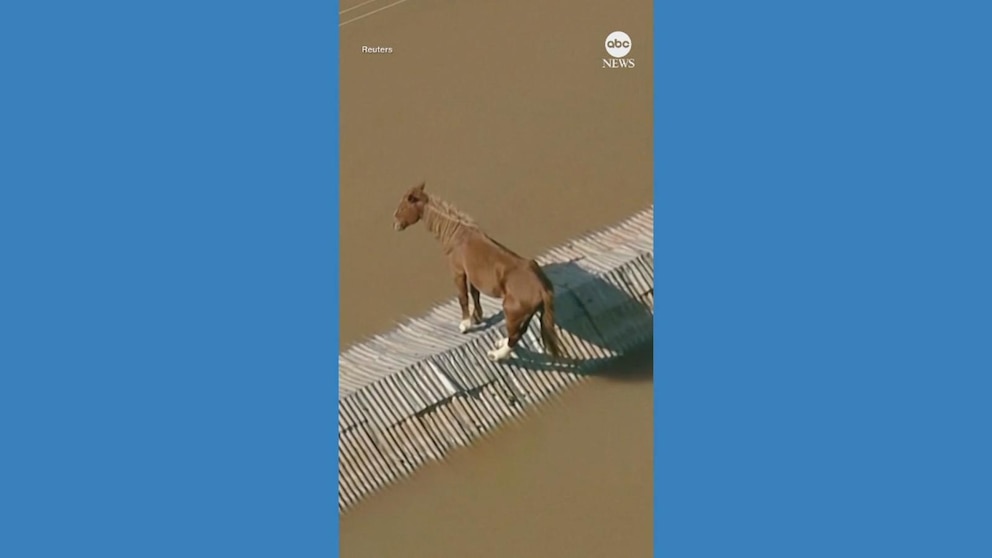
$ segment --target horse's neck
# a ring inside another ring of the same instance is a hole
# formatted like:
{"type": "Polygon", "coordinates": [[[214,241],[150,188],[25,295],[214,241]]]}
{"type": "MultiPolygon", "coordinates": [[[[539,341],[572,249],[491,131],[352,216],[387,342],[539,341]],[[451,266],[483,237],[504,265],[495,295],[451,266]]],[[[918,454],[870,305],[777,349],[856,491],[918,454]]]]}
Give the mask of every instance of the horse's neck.
{"type": "Polygon", "coordinates": [[[428,203],[424,218],[427,228],[444,247],[450,247],[461,231],[469,228],[469,225],[456,216],[432,203],[428,203]]]}

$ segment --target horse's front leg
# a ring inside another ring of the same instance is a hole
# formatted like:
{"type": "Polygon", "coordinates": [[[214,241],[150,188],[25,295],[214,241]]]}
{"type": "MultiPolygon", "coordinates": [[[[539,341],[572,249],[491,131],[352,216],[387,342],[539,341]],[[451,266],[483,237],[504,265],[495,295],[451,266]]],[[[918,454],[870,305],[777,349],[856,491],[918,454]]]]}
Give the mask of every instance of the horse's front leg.
{"type": "Polygon", "coordinates": [[[464,272],[460,273],[456,272],[454,278],[455,285],[458,295],[458,300],[461,310],[462,318],[459,324],[459,330],[463,333],[467,332],[470,328],[472,324],[469,311],[469,296],[467,276],[464,272]]]}

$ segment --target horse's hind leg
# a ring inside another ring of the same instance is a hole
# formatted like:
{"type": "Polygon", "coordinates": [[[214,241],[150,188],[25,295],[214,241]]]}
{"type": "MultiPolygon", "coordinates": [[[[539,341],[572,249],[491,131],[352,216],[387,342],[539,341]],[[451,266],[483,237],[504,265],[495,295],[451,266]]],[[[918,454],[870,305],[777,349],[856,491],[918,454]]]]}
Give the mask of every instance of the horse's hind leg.
{"type": "Polygon", "coordinates": [[[519,321],[507,314],[507,333],[509,337],[502,339],[496,349],[492,350],[487,353],[488,357],[493,361],[500,361],[504,360],[510,356],[513,350],[509,342],[513,339],[520,326],[519,321]]]}
{"type": "Polygon", "coordinates": [[[507,338],[503,339],[495,350],[489,351],[488,355],[491,360],[500,361],[508,358],[516,347],[526,331],[531,319],[533,315],[533,311],[528,311],[518,307],[504,303],[504,309],[506,317],[507,338]]]}
{"type": "Polygon", "coordinates": [[[473,323],[477,324],[482,322],[483,316],[482,308],[480,300],[480,291],[473,285],[469,282],[469,289],[474,307],[472,314],[472,319],[473,323]]]}

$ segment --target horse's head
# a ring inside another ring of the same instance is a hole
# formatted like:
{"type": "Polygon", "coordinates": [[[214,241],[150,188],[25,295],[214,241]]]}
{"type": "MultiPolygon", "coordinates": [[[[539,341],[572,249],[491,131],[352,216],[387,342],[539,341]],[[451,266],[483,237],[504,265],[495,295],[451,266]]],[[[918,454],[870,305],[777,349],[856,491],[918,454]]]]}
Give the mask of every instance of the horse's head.
{"type": "Polygon", "coordinates": [[[426,183],[422,183],[405,192],[394,214],[394,230],[401,231],[408,227],[417,223],[422,217],[425,205],[428,201],[428,194],[424,191],[426,183]]]}

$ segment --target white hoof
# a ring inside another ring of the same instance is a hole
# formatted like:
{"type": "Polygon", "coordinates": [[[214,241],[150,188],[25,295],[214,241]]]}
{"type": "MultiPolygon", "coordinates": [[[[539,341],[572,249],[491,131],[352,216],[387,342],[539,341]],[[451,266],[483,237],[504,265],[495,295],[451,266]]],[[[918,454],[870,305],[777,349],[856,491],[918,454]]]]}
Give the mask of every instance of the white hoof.
{"type": "Polygon", "coordinates": [[[488,357],[493,361],[500,361],[504,360],[509,357],[512,351],[511,347],[505,346],[500,346],[500,347],[487,353],[488,357]]]}
{"type": "Polygon", "coordinates": [[[459,324],[459,329],[461,333],[465,333],[466,332],[470,329],[472,325],[472,321],[469,319],[464,319],[466,320],[462,320],[459,324]]]}

